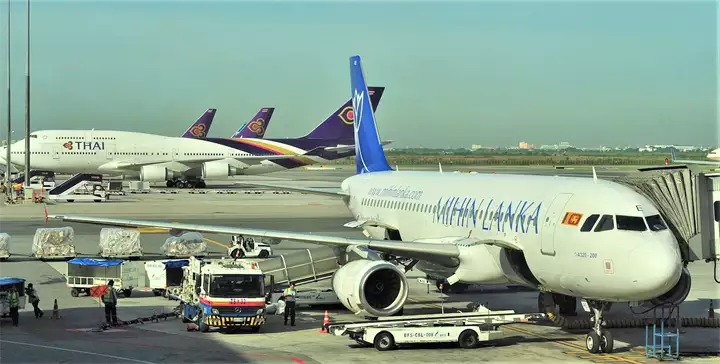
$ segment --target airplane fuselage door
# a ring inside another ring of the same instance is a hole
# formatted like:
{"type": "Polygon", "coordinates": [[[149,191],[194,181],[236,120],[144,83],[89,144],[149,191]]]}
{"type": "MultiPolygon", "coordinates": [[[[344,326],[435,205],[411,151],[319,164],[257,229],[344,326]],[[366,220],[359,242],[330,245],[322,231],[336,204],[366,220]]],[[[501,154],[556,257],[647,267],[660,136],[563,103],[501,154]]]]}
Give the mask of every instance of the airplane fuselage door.
{"type": "Polygon", "coordinates": [[[115,152],[115,145],[113,144],[107,144],[105,145],[106,153],[106,158],[107,160],[111,160],[114,158],[115,152]]]}
{"type": "Polygon", "coordinates": [[[52,149],[52,155],[53,159],[58,160],[60,159],[60,147],[57,147],[53,146],[52,149]]]}
{"type": "Polygon", "coordinates": [[[172,152],[172,160],[178,160],[179,158],[179,150],[177,149],[173,149],[172,152]]]}
{"type": "Polygon", "coordinates": [[[560,224],[566,204],[573,195],[569,193],[560,193],[554,198],[542,223],[541,236],[541,254],[553,256],[555,255],[555,246],[554,241],[556,228],[560,224]]]}

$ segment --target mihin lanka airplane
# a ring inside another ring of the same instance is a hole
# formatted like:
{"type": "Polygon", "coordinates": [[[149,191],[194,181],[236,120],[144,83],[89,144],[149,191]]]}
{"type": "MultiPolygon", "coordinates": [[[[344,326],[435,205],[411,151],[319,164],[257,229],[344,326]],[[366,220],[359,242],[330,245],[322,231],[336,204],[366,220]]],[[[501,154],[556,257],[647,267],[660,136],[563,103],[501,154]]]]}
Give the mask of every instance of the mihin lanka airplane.
{"type": "Polygon", "coordinates": [[[344,226],[361,228],[367,238],[362,239],[237,227],[60,215],[50,217],[70,222],[116,226],[167,228],[174,232],[186,231],[253,236],[306,242],[341,248],[356,260],[349,259],[332,277],[333,289],[345,307],[356,313],[374,316],[388,316],[400,313],[409,293],[406,272],[413,267],[433,276],[446,278],[449,284],[520,284],[540,290],[562,308],[570,302],[574,310],[577,298],[585,299],[593,312],[594,327],[586,336],[586,348],[590,353],[613,352],[613,336],[602,324],[603,312],[614,302],[681,302],[687,297],[690,287],[690,273],[683,267],[677,242],[656,208],[647,198],[620,184],[596,179],[547,176],[495,174],[464,174],[392,170],[385,157],[378,134],[359,55],[350,58],[352,100],[355,116],[356,174],[343,181],[339,191],[330,192],[307,188],[283,187],[287,189],[340,197],[356,219],[344,226]]]}
{"type": "MultiPolygon", "coordinates": [[[[191,137],[170,137],[159,135],[122,131],[100,130],[44,130],[32,132],[30,138],[31,168],[62,173],[86,173],[116,175],[152,182],[166,182],[167,187],[206,187],[204,179],[225,179],[232,176],[269,173],[318,163],[324,164],[329,161],[353,155],[355,151],[353,135],[354,116],[350,99],[309,133],[303,137],[278,139],[236,138],[210,138],[206,136],[206,129],[200,130],[191,137]]],[[[13,164],[24,166],[25,139],[12,144],[11,149],[14,156],[13,164]]],[[[373,107],[377,107],[384,91],[384,87],[372,87],[369,94],[373,107]]],[[[1,147],[0,155],[5,154],[5,147],[1,147]]],[[[187,130],[192,133],[193,127],[187,130]]]]}

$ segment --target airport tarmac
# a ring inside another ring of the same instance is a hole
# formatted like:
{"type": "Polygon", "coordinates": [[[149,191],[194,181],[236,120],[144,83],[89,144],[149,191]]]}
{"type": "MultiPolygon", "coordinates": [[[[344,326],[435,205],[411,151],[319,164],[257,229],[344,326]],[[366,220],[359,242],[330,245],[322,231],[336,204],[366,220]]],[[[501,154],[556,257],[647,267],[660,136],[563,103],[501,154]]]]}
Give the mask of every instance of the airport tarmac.
{"type": "MultiPolygon", "coordinates": [[[[46,315],[40,320],[34,320],[30,304],[21,314],[20,328],[13,328],[5,318],[0,326],[0,363],[88,362],[101,363],[251,362],[256,363],[380,363],[480,362],[613,362],[640,363],[649,362],[640,351],[644,346],[644,329],[612,329],[616,339],[616,354],[589,355],[583,348],[585,331],[569,332],[554,327],[516,324],[504,327],[505,339],[471,351],[449,346],[420,347],[380,353],[373,348],[361,348],[348,338],[318,333],[322,321],[323,309],[299,308],[296,328],[283,326],[281,316],[270,316],[260,333],[241,332],[233,334],[187,332],[183,323],[176,319],[99,332],[88,332],[104,320],[103,311],[96,299],[89,297],[71,298],[63,276],[65,263],[25,261],[0,263],[1,276],[21,276],[38,288],[46,315]],[[50,319],[53,298],[59,301],[61,320],[50,319]]],[[[360,237],[360,232],[341,226],[353,218],[339,200],[325,197],[295,193],[286,195],[186,195],[153,194],[119,196],[106,203],[60,203],[48,207],[51,213],[81,214],[91,216],[136,216],[143,219],[263,228],[360,237]]],[[[411,287],[410,302],[405,306],[406,314],[459,310],[466,311],[473,302],[480,302],[492,309],[512,309],[519,313],[537,311],[537,293],[489,286],[476,287],[461,295],[444,295],[414,280],[421,272],[411,272],[409,282],[411,287]]],[[[78,252],[97,253],[100,227],[51,221],[46,226],[42,205],[24,205],[0,208],[0,231],[11,233],[11,251],[20,255],[29,254],[35,229],[43,227],[73,226],[75,232],[75,241],[78,252]]],[[[682,308],[683,316],[707,317],[708,299],[714,299],[715,312],[720,316],[720,297],[709,264],[692,264],[693,290],[682,308]]],[[[170,311],[177,303],[153,295],[140,288],[129,298],[120,298],[118,315],[124,320],[170,311]]],[[[720,335],[716,329],[686,328],[681,345],[683,351],[720,353],[720,335]]],[[[141,236],[143,246],[147,254],[158,254],[162,244],[168,236],[164,231],[147,229],[141,236]]],[[[207,234],[209,251],[221,254],[229,237],[207,234]]],[[[328,307],[332,321],[344,321],[358,319],[341,307],[328,307]]],[[[273,247],[277,254],[314,246],[310,244],[297,245],[284,242],[273,247]]],[[[323,186],[333,183],[333,174],[323,171],[324,179],[305,184],[323,186]]],[[[685,357],[686,361],[717,360],[713,358],[685,357]]],[[[327,280],[314,286],[328,286],[327,280]]]]}

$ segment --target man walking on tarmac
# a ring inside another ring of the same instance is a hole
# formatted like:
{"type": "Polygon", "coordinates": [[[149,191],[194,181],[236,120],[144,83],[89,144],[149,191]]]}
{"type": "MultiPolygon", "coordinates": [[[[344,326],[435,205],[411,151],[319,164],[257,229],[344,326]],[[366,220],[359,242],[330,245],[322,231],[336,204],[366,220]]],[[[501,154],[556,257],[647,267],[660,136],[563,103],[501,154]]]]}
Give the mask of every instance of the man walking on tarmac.
{"type": "Polygon", "coordinates": [[[8,303],[13,326],[17,327],[19,323],[19,295],[17,289],[14,285],[11,286],[7,296],[8,303]]]}
{"type": "Polygon", "coordinates": [[[295,317],[296,311],[295,313],[296,301],[296,291],[294,287],[294,283],[291,282],[289,287],[285,289],[284,294],[285,300],[284,321],[284,325],[287,325],[288,315],[290,315],[291,321],[291,326],[295,326],[295,317]]]}
{"type": "Polygon", "coordinates": [[[107,283],[107,288],[102,297],[102,301],[105,306],[105,315],[107,324],[112,326],[116,326],[118,322],[117,317],[116,304],[117,306],[117,295],[113,287],[115,281],[111,280],[107,283]]]}
{"type": "Polygon", "coordinates": [[[33,306],[36,319],[37,319],[41,318],[44,314],[44,312],[40,309],[39,308],[39,303],[40,301],[39,296],[36,289],[35,290],[32,283],[29,283],[25,291],[26,295],[28,295],[30,301],[33,306]]]}

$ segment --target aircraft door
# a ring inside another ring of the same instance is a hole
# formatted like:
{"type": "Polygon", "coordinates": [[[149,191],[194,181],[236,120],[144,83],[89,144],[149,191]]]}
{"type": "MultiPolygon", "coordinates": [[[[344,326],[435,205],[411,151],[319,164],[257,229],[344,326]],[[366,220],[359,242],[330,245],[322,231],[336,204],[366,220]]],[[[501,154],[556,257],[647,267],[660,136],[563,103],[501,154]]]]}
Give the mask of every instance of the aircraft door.
{"type": "Polygon", "coordinates": [[[52,147],[52,155],[53,159],[58,160],[60,159],[60,148],[58,147],[52,147]]]}
{"type": "Polygon", "coordinates": [[[172,160],[178,160],[179,158],[179,150],[177,149],[173,149],[172,152],[172,160]]]}
{"type": "Polygon", "coordinates": [[[113,144],[106,144],[106,158],[107,160],[111,160],[114,158],[115,150],[115,145],[113,144]]]}
{"type": "Polygon", "coordinates": [[[541,223],[543,224],[541,230],[541,251],[543,255],[555,256],[554,235],[555,231],[562,218],[562,214],[568,201],[573,195],[569,193],[559,193],[553,200],[549,208],[545,218],[541,223]]]}

